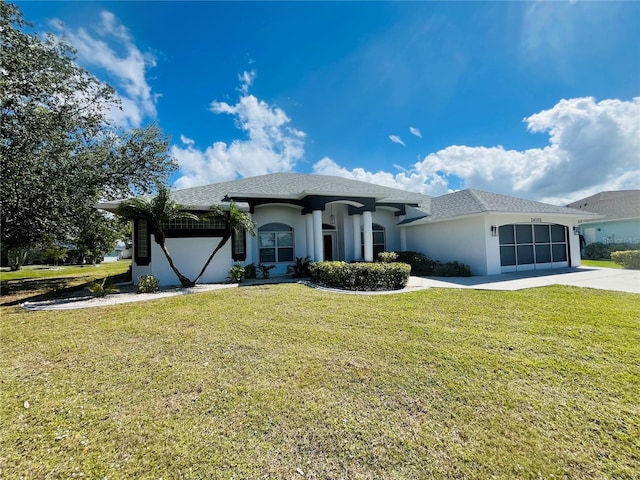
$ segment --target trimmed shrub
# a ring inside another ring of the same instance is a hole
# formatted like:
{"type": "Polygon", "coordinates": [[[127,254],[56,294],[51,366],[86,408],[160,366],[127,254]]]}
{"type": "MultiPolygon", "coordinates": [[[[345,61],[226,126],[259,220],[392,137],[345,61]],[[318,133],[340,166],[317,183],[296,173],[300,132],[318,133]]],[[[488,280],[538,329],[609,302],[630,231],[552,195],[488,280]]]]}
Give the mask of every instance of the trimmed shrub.
{"type": "Polygon", "coordinates": [[[138,277],[138,284],[137,293],[156,293],[159,289],[159,281],[155,276],[151,275],[143,275],[138,277]]]}
{"type": "Polygon", "coordinates": [[[314,282],[331,287],[357,291],[399,290],[405,287],[408,281],[411,269],[408,264],[396,262],[392,263],[350,263],[333,261],[335,262],[315,262],[310,264],[311,277],[314,282]]]}
{"type": "Polygon", "coordinates": [[[422,253],[410,251],[406,251],[402,252],[397,252],[397,261],[411,265],[411,271],[413,275],[422,276],[426,276],[433,275],[436,264],[436,261],[431,260],[422,253]]]}
{"type": "Polygon", "coordinates": [[[444,263],[432,260],[423,254],[418,252],[408,251],[403,252],[397,252],[397,261],[409,264],[411,267],[411,274],[419,276],[463,277],[468,277],[473,275],[469,266],[463,263],[456,261],[444,263]]]}
{"type": "Polygon", "coordinates": [[[378,260],[379,262],[388,263],[397,262],[398,260],[398,253],[394,252],[380,252],[378,255],[378,260]]]}
{"type": "Polygon", "coordinates": [[[246,265],[244,268],[244,275],[245,279],[253,279],[257,278],[257,272],[256,265],[252,263],[253,264],[246,265]]]}
{"type": "Polygon", "coordinates": [[[616,264],[620,264],[626,269],[640,269],[640,250],[629,250],[627,251],[616,251],[611,253],[611,258],[616,264]]]}
{"type": "Polygon", "coordinates": [[[607,259],[605,260],[611,259],[612,252],[637,250],[639,248],[639,244],[622,243],[610,243],[606,244],[602,242],[595,242],[585,246],[585,258],[593,260],[607,259]]]}
{"type": "Polygon", "coordinates": [[[457,261],[444,263],[437,262],[434,269],[433,276],[448,277],[469,277],[473,275],[469,266],[463,263],[457,261]]]}

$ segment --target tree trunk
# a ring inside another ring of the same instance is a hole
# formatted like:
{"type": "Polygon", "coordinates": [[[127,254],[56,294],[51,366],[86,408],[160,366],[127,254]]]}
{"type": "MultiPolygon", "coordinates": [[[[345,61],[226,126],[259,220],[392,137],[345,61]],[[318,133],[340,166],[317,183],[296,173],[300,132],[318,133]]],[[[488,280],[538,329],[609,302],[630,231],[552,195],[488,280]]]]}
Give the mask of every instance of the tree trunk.
{"type": "Polygon", "coordinates": [[[160,246],[171,268],[179,279],[182,287],[187,288],[195,286],[195,281],[191,281],[190,279],[186,277],[179,271],[175,265],[167,248],[166,247],[165,243],[161,243],[160,246]]]}
{"type": "Polygon", "coordinates": [[[204,266],[198,275],[194,280],[193,283],[197,283],[200,278],[202,277],[210,263],[218,251],[224,246],[231,236],[230,233],[225,232],[225,235],[221,239],[218,245],[213,251],[207,260],[204,266]]]}

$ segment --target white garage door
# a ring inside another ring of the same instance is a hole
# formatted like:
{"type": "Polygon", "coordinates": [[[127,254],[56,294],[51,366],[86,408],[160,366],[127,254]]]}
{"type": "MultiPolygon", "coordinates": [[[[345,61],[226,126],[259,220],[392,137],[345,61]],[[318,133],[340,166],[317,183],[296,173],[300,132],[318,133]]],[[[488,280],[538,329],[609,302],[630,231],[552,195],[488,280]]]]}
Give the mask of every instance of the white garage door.
{"type": "Polygon", "coordinates": [[[544,269],[564,267],[568,266],[568,228],[562,225],[552,224],[511,224],[499,226],[499,233],[501,268],[503,272],[537,269],[544,269]]]}

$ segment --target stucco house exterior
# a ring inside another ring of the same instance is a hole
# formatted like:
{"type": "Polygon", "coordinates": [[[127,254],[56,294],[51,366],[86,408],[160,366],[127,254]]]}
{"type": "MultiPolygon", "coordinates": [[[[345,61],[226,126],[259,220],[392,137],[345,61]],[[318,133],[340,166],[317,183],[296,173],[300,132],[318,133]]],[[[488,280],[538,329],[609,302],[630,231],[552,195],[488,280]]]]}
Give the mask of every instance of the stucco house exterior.
{"type": "Polygon", "coordinates": [[[611,243],[640,243],[640,190],[625,190],[621,191],[604,191],[588,197],[578,200],[567,205],[569,208],[586,210],[600,215],[595,218],[582,220],[579,227],[587,245],[594,242],[611,243]]]}
{"type": "MultiPolygon", "coordinates": [[[[205,284],[224,281],[233,263],[276,265],[271,275],[283,275],[298,256],[315,260],[373,261],[381,251],[416,251],[443,262],[456,260],[468,264],[475,275],[491,275],[509,271],[553,268],[580,265],[578,224],[594,217],[589,212],[471,189],[436,197],[333,176],[286,173],[275,173],[266,175],[173,191],[172,199],[194,213],[207,211],[211,205],[228,205],[231,200],[251,214],[258,228],[257,236],[235,235],[215,257],[201,281],[205,284]]],[[[165,226],[167,245],[178,268],[188,277],[193,278],[199,271],[220,238],[223,225],[214,219],[199,222],[183,219],[165,226]]],[[[133,248],[133,277],[152,273],[164,284],[176,284],[176,279],[159,247],[151,239],[153,233],[142,219],[134,219],[133,248]]],[[[118,201],[99,204],[101,209],[117,213],[118,201]]]]}

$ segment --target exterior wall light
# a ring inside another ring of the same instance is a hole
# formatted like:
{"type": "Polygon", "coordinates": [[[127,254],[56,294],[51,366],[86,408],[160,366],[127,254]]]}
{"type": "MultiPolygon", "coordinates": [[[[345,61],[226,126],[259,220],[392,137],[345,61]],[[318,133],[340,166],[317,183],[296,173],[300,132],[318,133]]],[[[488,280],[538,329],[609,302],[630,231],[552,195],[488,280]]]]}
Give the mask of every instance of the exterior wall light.
{"type": "Polygon", "coordinates": [[[574,235],[579,235],[579,227],[577,226],[573,226],[573,231],[574,235]]]}
{"type": "Polygon", "coordinates": [[[490,230],[491,232],[491,236],[495,237],[498,236],[498,227],[494,226],[491,226],[490,230]]]}

